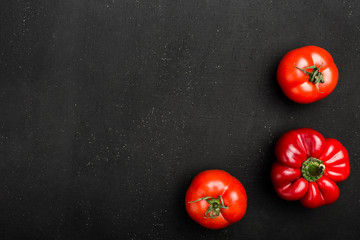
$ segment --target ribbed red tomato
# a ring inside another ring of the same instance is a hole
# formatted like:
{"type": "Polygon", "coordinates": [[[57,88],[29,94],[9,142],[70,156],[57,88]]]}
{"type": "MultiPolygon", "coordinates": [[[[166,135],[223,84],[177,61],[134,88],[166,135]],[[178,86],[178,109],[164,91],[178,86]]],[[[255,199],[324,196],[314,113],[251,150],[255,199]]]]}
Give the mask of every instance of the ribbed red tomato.
{"type": "Polygon", "coordinates": [[[330,138],[325,139],[320,133],[312,129],[302,128],[286,132],[278,141],[275,148],[275,152],[277,160],[272,166],[271,177],[275,190],[281,198],[292,201],[299,200],[305,207],[314,208],[333,203],[338,199],[340,192],[336,183],[346,180],[350,173],[350,165],[348,152],[340,142],[334,139],[330,138]]]}
{"type": "Polygon", "coordinates": [[[242,184],[234,177],[222,170],[208,170],[198,174],[193,180],[187,191],[185,199],[185,204],[187,211],[191,218],[206,228],[214,229],[218,229],[226,227],[240,220],[245,214],[247,206],[247,198],[245,190],[242,184]]]}
{"type": "Polygon", "coordinates": [[[282,90],[287,97],[296,102],[305,104],[315,102],[328,96],[336,87],[338,80],[338,70],[331,55],[325,50],[316,46],[305,46],[288,52],[282,59],[278,67],[277,74],[277,80],[282,90]]]}

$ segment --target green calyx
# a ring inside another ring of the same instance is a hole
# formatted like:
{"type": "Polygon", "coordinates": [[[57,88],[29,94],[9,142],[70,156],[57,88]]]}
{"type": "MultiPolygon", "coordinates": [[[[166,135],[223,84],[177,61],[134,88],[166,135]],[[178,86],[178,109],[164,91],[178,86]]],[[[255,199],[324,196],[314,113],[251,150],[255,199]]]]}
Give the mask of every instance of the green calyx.
{"type": "Polygon", "coordinates": [[[306,179],[308,181],[314,182],[321,178],[325,171],[325,166],[323,165],[321,160],[311,157],[304,161],[302,165],[301,170],[302,177],[306,179]]]}
{"type": "Polygon", "coordinates": [[[309,81],[314,84],[316,85],[317,91],[320,93],[324,93],[319,91],[319,83],[324,83],[323,75],[320,70],[322,66],[318,67],[315,65],[307,67],[306,67],[302,69],[296,66],[295,67],[301,71],[306,75],[309,76],[309,81]],[[306,70],[308,69],[312,69],[312,71],[310,72],[306,70]]]}
{"type": "Polygon", "coordinates": [[[204,200],[206,200],[210,206],[209,207],[205,214],[204,218],[209,218],[213,219],[219,216],[220,214],[221,209],[226,209],[229,207],[224,205],[223,199],[221,195],[219,195],[216,199],[212,197],[209,196],[201,198],[191,202],[187,202],[190,203],[192,203],[204,200]]]}

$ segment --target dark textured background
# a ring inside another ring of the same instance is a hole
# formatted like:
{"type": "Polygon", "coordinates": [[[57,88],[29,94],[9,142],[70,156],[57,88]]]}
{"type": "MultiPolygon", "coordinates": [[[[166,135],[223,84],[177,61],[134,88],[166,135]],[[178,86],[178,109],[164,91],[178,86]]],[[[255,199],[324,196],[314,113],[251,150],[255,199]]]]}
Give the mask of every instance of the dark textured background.
{"type": "Polygon", "coordinates": [[[0,122],[0,239],[231,239],[302,239],[306,238],[359,239],[360,205],[359,183],[360,179],[359,147],[360,73],[360,1],[272,1],[116,0],[3,0],[0,4],[0,122]],[[341,141],[350,152],[351,174],[346,181],[339,184],[341,196],[335,204],[317,209],[304,209],[299,203],[281,200],[273,190],[269,178],[270,167],[274,159],[273,150],[275,142],[284,132],[299,127],[310,127],[341,141]],[[248,208],[246,216],[239,222],[223,230],[213,231],[202,228],[189,218],[184,208],[184,194],[192,179],[199,171],[214,168],[227,170],[242,182],[248,193],[248,208]],[[288,50],[310,44],[321,46],[331,53],[339,69],[340,75],[338,86],[327,99],[308,105],[300,105],[292,102],[284,96],[276,82],[275,72],[281,58],[288,50]]]}

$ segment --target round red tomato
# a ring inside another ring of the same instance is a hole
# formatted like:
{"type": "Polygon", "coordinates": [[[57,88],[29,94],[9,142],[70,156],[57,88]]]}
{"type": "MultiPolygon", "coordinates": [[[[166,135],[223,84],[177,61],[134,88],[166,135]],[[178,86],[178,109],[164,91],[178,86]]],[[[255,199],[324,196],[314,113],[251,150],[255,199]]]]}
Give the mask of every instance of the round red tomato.
{"type": "Polygon", "coordinates": [[[305,46],[288,52],[282,59],[278,67],[277,74],[277,80],[282,90],[287,97],[296,102],[305,104],[315,102],[328,96],[336,87],[338,79],[338,70],[330,54],[325,50],[316,46],[305,46]]]}
{"type": "Polygon", "coordinates": [[[221,170],[208,170],[198,174],[193,180],[187,191],[185,199],[185,206],[190,217],[204,227],[212,229],[218,229],[226,227],[240,220],[245,214],[247,206],[247,198],[245,190],[242,184],[237,179],[226,172],[221,170]]]}

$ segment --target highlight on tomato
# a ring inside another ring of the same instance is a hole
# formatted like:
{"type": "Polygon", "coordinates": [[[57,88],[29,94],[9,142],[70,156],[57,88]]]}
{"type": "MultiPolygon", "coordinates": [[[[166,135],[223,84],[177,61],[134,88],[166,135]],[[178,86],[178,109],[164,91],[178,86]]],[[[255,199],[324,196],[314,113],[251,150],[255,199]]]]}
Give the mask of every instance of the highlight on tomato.
{"type": "Polygon", "coordinates": [[[281,60],[277,71],[277,80],[282,90],[286,96],[295,102],[305,104],[315,102],[328,96],[336,87],[338,80],[338,69],[333,60],[332,56],[325,50],[316,46],[305,46],[288,52],[281,60]]]}
{"type": "Polygon", "coordinates": [[[271,175],[271,179],[276,192],[282,198],[286,200],[293,201],[299,200],[303,206],[310,208],[314,208],[334,203],[339,198],[340,192],[336,183],[343,181],[348,178],[350,171],[349,155],[344,146],[338,141],[332,138],[325,139],[320,133],[312,129],[306,128],[302,128],[287,132],[276,142],[275,153],[277,160],[272,166],[271,175]]]}
{"type": "Polygon", "coordinates": [[[185,203],[186,209],[190,217],[204,227],[211,229],[218,229],[226,227],[238,221],[244,217],[247,206],[247,197],[245,189],[239,180],[222,170],[207,170],[198,174],[193,180],[187,191],[185,198],[185,203]]]}

